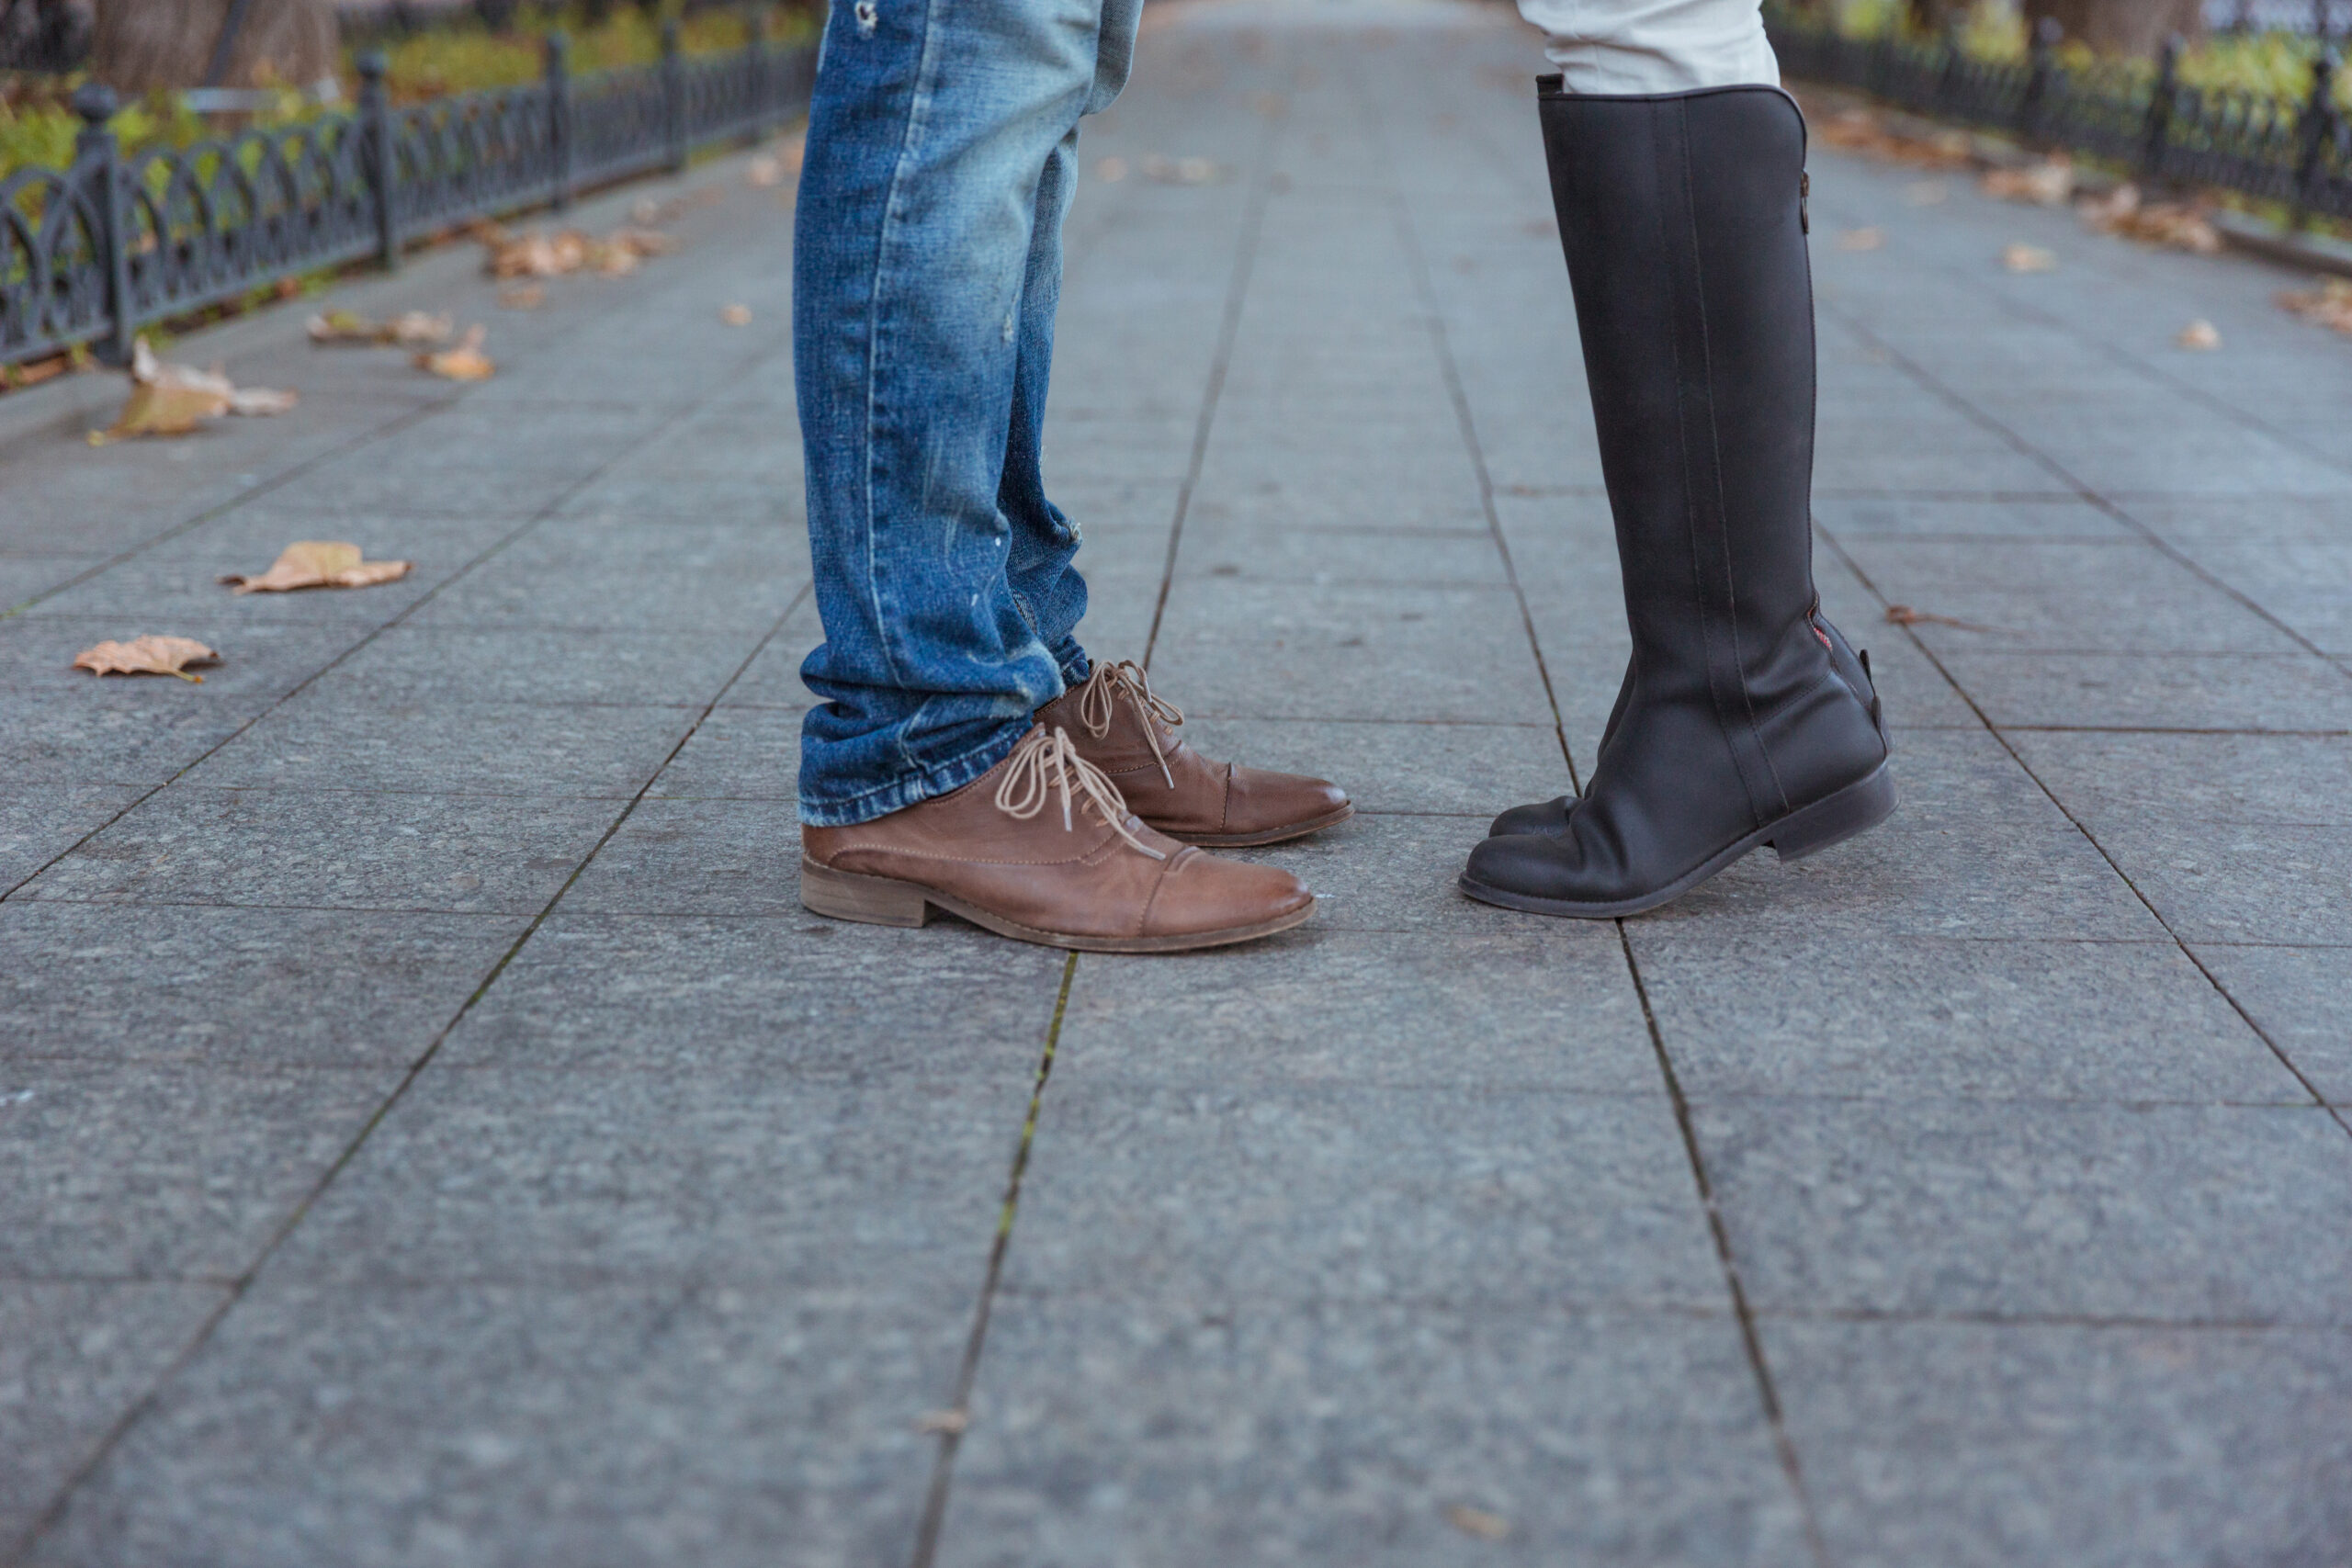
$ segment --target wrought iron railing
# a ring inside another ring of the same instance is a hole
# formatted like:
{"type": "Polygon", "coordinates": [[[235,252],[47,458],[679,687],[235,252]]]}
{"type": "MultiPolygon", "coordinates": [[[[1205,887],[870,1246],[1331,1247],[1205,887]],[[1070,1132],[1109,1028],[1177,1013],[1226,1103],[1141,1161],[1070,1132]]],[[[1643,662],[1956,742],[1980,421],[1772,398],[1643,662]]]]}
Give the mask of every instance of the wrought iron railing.
{"type": "Polygon", "coordinates": [[[659,63],[571,78],[562,35],[548,38],[544,77],[536,84],[394,107],[388,99],[380,54],[362,59],[359,108],[284,128],[248,131],[181,149],[124,152],[108,125],[119,105],[110,89],[88,84],[72,100],[85,125],[70,168],[23,170],[0,182],[0,365],[16,364],[85,344],[109,364],[125,362],[140,327],[201,310],[288,276],[367,258],[395,267],[411,237],[537,206],[564,207],[578,192],[637,175],[684,167],[694,146],[765,133],[805,107],[815,70],[813,48],[775,49],[758,39],[732,54],[683,55],[672,23],[659,63]]]}
{"type": "Polygon", "coordinates": [[[2045,20],[2024,61],[1996,62],[1971,56],[1952,40],[1922,40],[1889,34],[1861,39],[1775,5],[1767,7],[1768,26],[1783,70],[1792,79],[1855,88],[1907,109],[2014,136],[2032,145],[2068,150],[2120,165],[2153,183],[2191,183],[2222,188],[2284,206],[2299,226],[2314,215],[2352,220],[2352,126],[2335,100],[2340,61],[2331,45],[2318,49],[2303,101],[2288,104],[2258,94],[2190,86],[2179,78],[2177,47],[2167,48],[2154,72],[2112,63],[2075,69],[2061,62],[2057,28],[2045,20]]]}

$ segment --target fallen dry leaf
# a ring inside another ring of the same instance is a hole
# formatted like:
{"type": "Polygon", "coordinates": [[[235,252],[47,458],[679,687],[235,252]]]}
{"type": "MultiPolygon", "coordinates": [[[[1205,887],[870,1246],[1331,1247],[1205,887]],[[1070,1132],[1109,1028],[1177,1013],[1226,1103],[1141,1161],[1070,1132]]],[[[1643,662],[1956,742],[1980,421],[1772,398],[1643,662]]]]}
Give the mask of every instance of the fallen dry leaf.
{"type": "Polygon", "coordinates": [[[752,311],[749,306],[739,303],[731,303],[720,309],[719,317],[724,323],[732,326],[749,325],[752,319],[752,311]]]}
{"type": "Polygon", "coordinates": [[[135,340],[131,368],[132,391],[113,426],[89,434],[93,446],[134,436],[186,434],[205,421],[226,414],[273,415],[295,407],[297,396],[289,391],[236,388],[217,367],[210,371],[160,361],[143,337],[135,340]]]}
{"type": "Polygon", "coordinates": [[[481,351],[486,337],[486,327],[478,323],[469,327],[458,344],[449,349],[415,355],[413,362],[418,367],[449,379],[466,381],[484,380],[495,372],[495,363],[481,351]]]}
{"type": "Polygon", "coordinates": [[[930,1435],[961,1435],[968,1427],[968,1416],[964,1410],[944,1409],[928,1412],[918,1417],[914,1424],[915,1431],[930,1435]]]}
{"type": "Polygon", "coordinates": [[[1159,183],[1191,186],[1205,185],[1219,180],[1223,172],[1217,164],[1207,158],[1188,156],[1171,159],[1154,154],[1143,158],[1139,169],[1145,178],[1159,183]]]}
{"type": "Polygon", "coordinates": [[[2054,271],[2056,265],[2056,256],[2047,249],[2020,243],[2012,243],[2002,251],[2002,263],[2009,272],[2017,274],[2041,273],[2054,271]]]}
{"type": "Polygon", "coordinates": [[[1838,244],[1838,250],[1856,253],[1875,251],[1883,247],[1885,241],[1884,231],[1874,226],[1844,231],[1839,235],[1838,244]]]}
{"type": "Polygon", "coordinates": [[[1986,194],[1999,198],[2049,207],[2064,207],[2074,193],[2076,175],[2071,158],[2062,153],[2022,168],[1997,168],[1987,171],[1980,180],[1980,188],[1986,194]]]}
{"type": "Polygon", "coordinates": [[[753,157],[746,165],[746,182],[752,186],[763,188],[780,186],[801,171],[805,154],[805,132],[796,132],[778,140],[772,151],[753,157]]]}
{"type": "Polygon", "coordinates": [[[352,311],[337,310],[312,316],[306,328],[312,342],[322,344],[366,344],[421,348],[446,342],[454,331],[454,320],[449,315],[411,310],[384,321],[373,321],[352,311]]]}
{"type": "Polygon", "coordinates": [[[1510,1534],[1511,1527],[1509,1520],[1495,1513],[1454,1503],[1442,1509],[1447,1522],[1465,1534],[1484,1540],[1502,1540],[1510,1534]]]}
{"type": "Polygon", "coordinates": [[[715,203],[724,198],[725,188],[718,186],[705,186],[661,201],[650,197],[641,197],[631,205],[631,223],[640,227],[652,227],[667,221],[687,211],[715,203]]]}
{"type": "Polygon", "coordinates": [[[2202,254],[2216,254],[2224,247],[2220,232],[2199,209],[2188,204],[2169,202],[2144,203],[2137,186],[2125,181],[2106,197],[2083,202],[2079,209],[2086,224],[2097,231],[2202,254]]]}
{"type": "Polygon", "coordinates": [[[674,239],[648,227],[625,227],[602,239],[573,229],[549,233],[535,229],[518,236],[497,224],[476,224],[471,232],[487,248],[486,269],[498,279],[541,278],[590,270],[607,276],[621,276],[635,270],[642,259],[676,249],[674,239]]]}
{"type": "Polygon", "coordinates": [[[516,310],[535,310],[545,304],[546,293],[544,286],[537,283],[522,283],[504,286],[498,290],[495,300],[502,308],[516,310]]]}
{"type": "Polygon", "coordinates": [[[1888,605],[1884,618],[1890,624],[1907,626],[1921,624],[1941,625],[1974,632],[1990,633],[1994,629],[1938,614],[1917,610],[1906,604],[1896,604],[1888,605]]]}
{"type": "Polygon", "coordinates": [[[2196,351],[2213,351],[2222,348],[2222,340],[2218,329],[2209,321],[2199,319],[2193,321],[2177,334],[2176,342],[2182,348],[2196,351]]]}
{"type": "Polygon", "coordinates": [[[2325,278],[2318,281],[2319,287],[2308,291],[2285,291],[2276,297],[2281,307],[2308,320],[2344,333],[2352,334],[2352,278],[2325,278]]]}
{"type": "Polygon", "coordinates": [[[266,572],[258,576],[225,575],[217,580],[242,594],[264,592],[284,592],[318,587],[355,588],[371,586],[399,580],[408,574],[413,564],[405,560],[367,561],[358,546],[345,542],[300,541],[287,547],[266,572]]]}
{"type": "Polygon", "coordinates": [[[1945,131],[1928,139],[1892,130],[1878,114],[1867,108],[1849,107],[1818,118],[1813,135],[1822,144],[1884,161],[1931,168],[1962,168],[1972,162],[1971,141],[1965,131],[1945,131]]]}
{"type": "Polygon", "coordinates": [[[202,643],[187,637],[144,634],[127,642],[106,639],[76,655],[72,667],[87,670],[99,676],[110,673],[153,673],[172,675],[193,683],[202,683],[203,676],[187,673],[186,665],[220,662],[220,655],[202,643]]]}

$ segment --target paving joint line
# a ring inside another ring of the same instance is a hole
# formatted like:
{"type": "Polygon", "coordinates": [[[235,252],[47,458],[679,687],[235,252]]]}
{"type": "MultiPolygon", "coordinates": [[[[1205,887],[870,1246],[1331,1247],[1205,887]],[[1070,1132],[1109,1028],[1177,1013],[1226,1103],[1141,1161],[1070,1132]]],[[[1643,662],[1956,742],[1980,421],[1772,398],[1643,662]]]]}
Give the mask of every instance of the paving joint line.
{"type": "Polygon", "coordinates": [[[1015,1224],[1022,1188],[1033,1150],[1044,1096],[1053,1068],[1080,955],[1071,951],[1063,963],[1057,994],[1035,1077],[1025,1119],[1014,1151],[966,1348],[942,1428],[910,1563],[912,1568],[933,1568],[943,1530],[956,1460],[969,1418],[970,1405],[994,1303],[1015,1224]]]}
{"type": "MultiPolygon", "coordinates": [[[[1888,357],[1891,362],[1928,391],[2071,487],[2075,497],[2132,530],[2142,540],[2200,581],[2232,600],[2335,672],[2352,680],[2352,672],[2314,642],[2249,595],[2234,588],[2104,492],[2076,476],[2066,466],[1944,382],[1910,355],[1893,346],[1848,310],[1830,302],[1823,310],[1888,357]]],[[[2340,465],[2314,458],[2324,466],[2342,471],[2340,465]]],[[[2245,657],[2286,657],[2254,653],[2245,657]]],[[[2276,435],[2258,424],[2256,429],[2276,435]]]]}
{"type": "Polygon", "coordinates": [[[1702,1208],[1779,1463],[1799,1509],[1812,1557],[1818,1568],[1826,1568],[1831,1560],[1762,1344],[1722,1212],[1716,1199],[1688,1102],[1668,1051],[1623,917],[1613,921],[1702,1208]]]}
{"type": "Polygon", "coordinates": [[[1139,665],[1148,671],[1164,619],[1190,507],[1203,470],[1255,267],[1272,191],[1272,161],[1287,119],[1286,116],[1266,119],[1254,157],[1256,162],[1227,284],[1216,343],[1193,434],[1186,472],[1178,488],[1159,588],[1139,665]]]}
{"type": "MultiPolygon", "coordinates": [[[[1905,635],[2018,766],[2095,851],[2181,953],[2303,1089],[2313,1104],[2325,1111],[2347,1135],[2352,1137],[2352,1122],[2321,1089],[2202,960],[2086,824],[2026,760],[2002,728],[1990,720],[1973,696],[1917,634],[1917,626],[1900,626],[1895,628],[1905,635]]],[[[1869,592],[1883,605],[1890,602],[1872,579],[1839,543],[1833,532],[1816,522],[1815,525],[1821,537],[1869,592]]]]}
{"type": "MultiPolygon", "coordinates": [[[[226,1299],[201,1322],[187,1343],[103,1434],[1,1561],[15,1565],[62,1518],[73,1496],[160,1399],[164,1390],[198,1355],[271,1258],[436,1055],[445,1040],[499,977],[607,842],[629,818],[639,800],[812,591],[805,585],[646,780],[562,884],[411,1066],[232,1284],[226,1299]]],[[[524,524],[468,562],[466,566],[297,684],[163,783],[145,792],[95,829],[0,895],[0,903],[13,899],[24,886],[174,783],[479,567],[557,514],[560,508],[627,457],[750,375],[767,355],[747,355],[707,393],[685,403],[636,439],[622,446],[524,524]]]]}
{"type": "MultiPolygon", "coordinates": [[[[1779,1465],[1799,1512],[1811,1557],[1822,1568],[1831,1562],[1796,1448],[1787,1427],[1773,1375],[1758,1333],[1724,1218],[1717,1203],[1689,1108],[1623,920],[1613,923],[1707,1222],[1779,1465]]],[[[1392,202],[1464,439],[1476,468],[1485,512],[1521,608],[1524,628],[1555,716],[1562,752],[1575,793],[1582,792],[1541,642],[1518,578],[1494,500],[1493,487],[1426,260],[1400,186],[1394,180],[1395,159],[1389,154],[1383,159],[1391,175],[1392,202]]],[[[1376,142],[1386,154],[1386,129],[1374,107],[1377,96],[1360,91],[1356,96],[1374,129],[1376,142]]]]}
{"type": "Polygon", "coordinates": [[[1512,556],[1496,502],[1496,490],[1446,324],[1443,306],[1437,294],[1409,203],[1395,175],[1396,164],[1385,121],[1378,112],[1379,95],[1365,91],[1360,79],[1355,96],[1387,173],[1383,190],[1425,314],[1425,324],[1456,420],[1457,431],[1474,471],[1488,539],[1499,555],[1507,585],[1519,608],[1522,627],[1553,719],[1552,728],[1569,778],[1571,795],[1581,795],[1581,780],[1566,731],[1561,705],[1527,598],[1512,556]]]}
{"type": "Polygon", "coordinates": [[[718,397],[719,390],[752,374],[759,359],[748,357],[710,391],[684,405],[566,487],[521,525],[477,554],[457,570],[254,713],[242,723],[185,764],[0,893],[0,903],[15,899],[29,884],[192,772],[386,634],[408,622],[424,607],[538,527],[560,515],[560,509],[605,476],[615,466],[718,397]]]}
{"type": "MultiPolygon", "coordinates": [[[[245,1268],[224,1282],[228,1294],[198,1325],[189,1340],[154,1380],[107,1429],[10,1551],[7,1562],[17,1563],[63,1517],[73,1496],[144,1416],[159,1404],[164,1391],[200,1353],[220,1324],[242,1301],[262,1271],[435,1059],[448,1037],[490,990],[602,851],[628,820],[643,791],[606,828],[604,833],[433,1038],[245,1268]]],[[[741,677],[789,618],[788,610],[729,678],[720,694],[741,677]]],[[[699,718],[649,774],[647,787],[693,739],[699,718]]],[[[715,695],[705,708],[703,718],[718,705],[715,695]]]]}

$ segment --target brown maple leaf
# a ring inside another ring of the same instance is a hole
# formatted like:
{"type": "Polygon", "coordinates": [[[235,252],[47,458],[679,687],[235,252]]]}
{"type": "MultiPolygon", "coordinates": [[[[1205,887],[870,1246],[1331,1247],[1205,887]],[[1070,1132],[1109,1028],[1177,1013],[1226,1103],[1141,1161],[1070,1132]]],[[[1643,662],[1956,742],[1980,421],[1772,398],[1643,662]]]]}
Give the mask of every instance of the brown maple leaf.
{"type": "Polygon", "coordinates": [[[446,342],[455,329],[451,316],[411,310],[383,321],[375,321],[351,311],[338,310],[313,316],[306,326],[311,340],[321,344],[367,344],[422,348],[446,342]]]}
{"type": "Polygon", "coordinates": [[[1450,1504],[1442,1511],[1448,1523],[1464,1534],[1485,1540],[1500,1540],[1508,1538],[1511,1532],[1510,1521],[1495,1513],[1460,1504],[1450,1504]]]}
{"type": "Polygon", "coordinates": [[[1987,195],[2005,199],[2049,207],[2063,207],[2073,195],[2076,177],[2072,159],[2062,153],[2021,168],[1997,168],[1987,171],[1980,180],[1980,188],[1987,195]]]}
{"type": "Polygon", "coordinates": [[[2276,298],[2281,307],[2306,319],[2341,333],[2352,334],[2352,279],[2329,278],[2319,281],[2319,287],[2307,291],[2284,291],[2276,298]]]}
{"type": "Polygon", "coordinates": [[[193,683],[201,683],[204,677],[187,672],[186,665],[220,662],[220,655],[204,644],[190,638],[151,634],[140,636],[129,641],[106,640],[78,653],[72,667],[87,670],[99,676],[110,673],[153,673],[172,675],[193,683]]]}
{"type": "Polygon", "coordinates": [[[209,371],[159,360],[143,337],[135,340],[131,374],[132,392],[112,427],[90,434],[92,446],[135,436],[185,434],[204,422],[225,414],[266,415],[284,412],[295,406],[296,395],[289,391],[236,388],[218,367],[209,371]]]}
{"type": "Polygon", "coordinates": [[[478,323],[469,327],[458,344],[449,349],[416,355],[413,361],[418,367],[449,379],[466,381],[487,379],[495,372],[495,363],[481,351],[486,337],[486,327],[478,323]]]}
{"type": "Polygon", "coordinates": [[[1906,604],[1896,604],[1888,605],[1884,617],[1889,624],[1906,626],[1921,624],[1937,624],[1973,632],[1989,633],[1995,629],[1939,614],[1917,610],[1906,604]]]}
{"type": "Polygon", "coordinates": [[[256,576],[227,574],[218,580],[241,594],[266,592],[284,592],[318,587],[353,588],[371,586],[397,581],[411,571],[413,563],[404,560],[368,561],[358,546],[345,542],[300,541],[288,546],[266,573],[256,576]]]}
{"type": "Polygon", "coordinates": [[[2116,186],[2108,196],[2083,202],[2079,209],[2085,222],[2096,231],[2201,254],[2216,254],[2224,247],[2221,233],[2200,209],[2191,205],[2176,202],[2144,202],[2137,186],[2127,181],[2116,186]]]}

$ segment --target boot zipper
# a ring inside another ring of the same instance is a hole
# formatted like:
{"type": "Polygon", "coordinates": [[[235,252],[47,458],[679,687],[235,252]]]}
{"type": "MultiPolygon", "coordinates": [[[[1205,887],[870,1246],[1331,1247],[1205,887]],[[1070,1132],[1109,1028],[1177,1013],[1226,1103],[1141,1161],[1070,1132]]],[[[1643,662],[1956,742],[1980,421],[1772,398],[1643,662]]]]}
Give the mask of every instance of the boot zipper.
{"type": "Polygon", "coordinates": [[[1809,211],[1810,176],[1808,171],[1801,172],[1800,184],[1800,212],[1801,232],[1810,235],[1809,211]]]}

